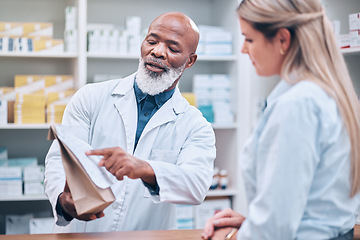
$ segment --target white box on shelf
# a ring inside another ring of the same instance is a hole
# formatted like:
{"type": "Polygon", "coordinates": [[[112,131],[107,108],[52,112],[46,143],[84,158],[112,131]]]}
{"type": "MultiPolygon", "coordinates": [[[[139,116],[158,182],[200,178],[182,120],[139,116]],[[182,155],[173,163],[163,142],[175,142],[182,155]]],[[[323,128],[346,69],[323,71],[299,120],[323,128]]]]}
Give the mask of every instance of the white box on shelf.
{"type": "Polygon", "coordinates": [[[205,49],[204,54],[207,55],[224,56],[228,56],[232,54],[233,53],[232,44],[230,43],[207,43],[205,47],[205,49]]]}
{"type": "Polygon", "coordinates": [[[210,88],[211,86],[211,75],[209,74],[195,74],[193,78],[193,89],[200,88],[210,88]]]}
{"type": "Polygon", "coordinates": [[[7,119],[8,119],[7,115],[8,111],[8,105],[7,100],[1,99],[0,97],[0,126],[2,125],[6,125],[7,123],[7,119]]]}
{"type": "Polygon", "coordinates": [[[213,74],[212,73],[211,78],[212,83],[211,83],[213,88],[226,88],[230,89],[230,78],[228,74],[213,74]]]}
{"type": "Polygon", "coordinates": [[[107,53],[108,51],[108,45],[110,34],[110,30],[108,29],[102,29],[104,30],[100,30],[99,41],[98,40],[99,46],[99,52],[102,53],[107,53]]]}
{"type": "Polygon", "coordinates": [[[32,234],[49,234],[53,232],[53,229],[55,222],[54,218],[31,218],[29,222],[29,233],[32,234]]]}
{"type": "Polygon", "coordinates": [[[65,51],[68,52],[73,52],[73,53],[77,52],[77,45],[78,33],[77,29],[72,29],[68,30],[65,30],[64,33],[64,37],[65,51]]]}
{"type": "Polygon", "coordinates": [[[349,48],[351,43],[350,36],[350,34],[341,34],[337,36],[337,40],[340,47],[341,48],[349,48]]]}
{"type": "Polygon", "coordinates": [[[131,36],[136,36],[141,35],[141,17],[139,16],[129,16],[125,18],[125,27],[130,37],[131,36]]]}
{"type": "Polygon", "coordinates": [[[22,187],[22,180],[20,179],[16,179],[4,180],[0,179],[0,196],[22,196],[23,192],[22,187]]]}
{"type": "Polygon", "coordinates": [[[223,198],[219,199],[213,199],[205,200],[201,205],[195,206],[195,228],[200,229],[204,228],[205,225],[208,219],[212,217],[215,214],[220,211],[231,207],[230,199],[228,198],[223,198]]]}
{"type": "Polygon", "coordinates": [[[22,172],[21,167],[33,166],[37,166],[37,158],[35,157],[26,157],[24,158],[9,158],[8,161],[8,166],[11,167],[16,167],[20,168],[20,172],[21,170],[22,172]]]}
{"type": "Polygon", "coordinates": [[[137,34],[139,35],[129,35],[128,49],[128,53],[131,54],[136,55],[140,55],[140,50],[142,39],[141,40],[141,35],[137,34]]]}
{"type": "Polygon", "coordinates": [[[110,30],[108,40],[108,52],[112,54],[115,54],[117,51],[117,47],[119,39],[120,33],[118,29],[112,29],[114,30],[110,30]]]}
{"type": "Polygon", "coordinates": [[[176,219],[177,229],[193,229],[194,227],[194,209],[192,205],[176,205],[176,219]]]}
{"type": "Polygon", "coordinates": [[[23,180],[26,181],[36,181],[40,182],[44,180],[44,166],[39,165],[37,166],[30,166],[24,167],[23,172],[23,180]]]}
{"type": "Polygon", "coordinates": [[[213,88],[211,92],[211,99],[214,100],[229,100],[230,98],[230,89],[224,88],[213,88]]]}
{"type": "Polygon", "coordinates": [[[22,181],[22,169],[21,167],[17,167],[14,166],[10,167],[0,167],[0,180],[18,180],[22,181]]]}
{"type": "Polygon", "coordinates": [[[31,196],[35,195],[40,196],[44,195],[44,183],[39,181],[33,181],[27,182],[29,181],[24,181],[24,195],[28,195],[26,196],[33,195],[31,196]]]}
{"type": "Polygon", "coordinates": [[[6,218],[6,224],[5,233],[8,234],[28,234],[30,233],[29,224],[31,218],[33,218],[33,214],[26,214],[24,215],[8,215],[4,218],[6,218]]]}
{"type": "Polygon", "coordinates": [[[77,28],[77,19],[76,21],[77,15],[77,8],[74,6],[67,6],[65,9],[65,30],[72,30],[77,28]]]}
{"type": "Polygon", "coordinates": [[[349,14],[349,30],[351,31],[355,30],[359,30],[360,28],[360,13],[352,13],[354,14],[349,14]]]}
{"type": "Polygon", "coordinates": [[[350,47],[359,47],[360,45],[360,30],[352,30],[354,31],[350,31],[350,47]]]}
{"type": "Polygon", "coordinates": [[[122,54],[127,54],[128,52],[128,33],[125,31],[121,32],[120,31],[119,38],[117,44],[117,53],[122,54]]]}
{"type": "Polygon", "coordinates": [[[210,43],[228,43],[232,44],[232,42],[233,36],[231,32],[223,31],[208,31],[205,35],[204,39],[203,39],[207,44],[210,43]]]}

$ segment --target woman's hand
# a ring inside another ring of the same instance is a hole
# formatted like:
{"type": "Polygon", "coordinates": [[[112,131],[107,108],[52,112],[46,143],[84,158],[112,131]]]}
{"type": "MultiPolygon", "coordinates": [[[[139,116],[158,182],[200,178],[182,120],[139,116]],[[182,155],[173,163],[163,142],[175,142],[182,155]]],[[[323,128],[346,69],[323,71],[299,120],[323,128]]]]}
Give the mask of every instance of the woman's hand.
{"type": "Polygon", "coordinates": [[[240,214],[229,208],[228,208],[216,214],[211,218],[209,219],[205,225],[204,230],[202,234],[202,238],[204,239],[208,239],[214,237],[214,236],[219,237],[219,235],[223,235],[222,238],[223,240],[227,232],[228,233],[231,228],[235,228],[239,229],[242,223],[245,219],[245,217],[240,214]],[[225,231],[224,227],[228,229],[225,231]]]}

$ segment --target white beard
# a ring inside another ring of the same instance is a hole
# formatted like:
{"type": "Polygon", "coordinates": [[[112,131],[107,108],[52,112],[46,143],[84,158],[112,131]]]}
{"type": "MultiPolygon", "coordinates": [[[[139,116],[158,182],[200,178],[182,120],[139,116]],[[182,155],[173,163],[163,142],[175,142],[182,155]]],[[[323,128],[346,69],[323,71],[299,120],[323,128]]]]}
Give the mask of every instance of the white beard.
{"type": "MultiPolygon", "coordinates": [[[[165,72],[160,73],[156,73],[149,70],[145,67],[145,61],[140,57],[139,65],[136,77],[136,82],[140,90],[143,92],[153,96],[165,91],[172,86],[175,81],[180,77],[183,72],[185,68],[186,63],[182,66],[178,68],[165,68],[165,72]]],[[[157,59],[150,59],[154,62],[161,64],[157,59]]]]}

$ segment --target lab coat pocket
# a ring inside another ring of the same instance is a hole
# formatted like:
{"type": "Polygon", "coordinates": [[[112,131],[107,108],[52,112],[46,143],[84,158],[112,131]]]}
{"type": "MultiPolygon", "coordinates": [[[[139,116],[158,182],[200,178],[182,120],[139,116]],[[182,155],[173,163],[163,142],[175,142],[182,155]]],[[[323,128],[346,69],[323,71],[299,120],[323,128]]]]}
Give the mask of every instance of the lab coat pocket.
{"type": "Polygon", "coordinates": [[[152,149],[149,160],[154,161],[161,161],[173,164],[176,164],[179,154],[180,151],[176,150],[170,150],[156,149],[152,149]]]}

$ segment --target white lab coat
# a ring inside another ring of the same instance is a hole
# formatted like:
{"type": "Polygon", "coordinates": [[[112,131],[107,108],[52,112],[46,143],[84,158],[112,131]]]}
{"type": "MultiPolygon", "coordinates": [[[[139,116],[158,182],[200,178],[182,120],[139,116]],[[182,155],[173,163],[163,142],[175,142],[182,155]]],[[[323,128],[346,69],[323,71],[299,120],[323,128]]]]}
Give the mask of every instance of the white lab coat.
{"type": "Polygon", "coordinates": [[[149,230],[174,229],[176,225],[174,203],[183,204],[200,204],[204,199],[211,183],[213,172],[213,162],[215,158],[215,136],[211,126],[197,109],[190,105],[182,96],[177,87],[173,95],[154,115],[145,127],[134,152],[134,144],[137,125],[137,103],[133,87],[135,74],[122,79],[118,79],[100,83],[86,85],[75,94],[65,110],[62,124],[75,126],[76,136],[86,141],[95,149],[119,146],[140,159],[148,161],[155,173],[160,190],[159,195],[151,195],[149,190],[139,178],[135,180],[125,177],[124,181],[119,181],[111,187],[117,200],[104,210],[105,217],[89,222],[79,221],[75,219],[70,222],[56,214],[55,208],[58,196],[63,190],[65,182],[65,176],[61,161],[58,143],[54,141],[46,157],[45,180],[45,192],[51,203],[56,222],[53,232],[93,232],[116,231],[149,230]]]}

